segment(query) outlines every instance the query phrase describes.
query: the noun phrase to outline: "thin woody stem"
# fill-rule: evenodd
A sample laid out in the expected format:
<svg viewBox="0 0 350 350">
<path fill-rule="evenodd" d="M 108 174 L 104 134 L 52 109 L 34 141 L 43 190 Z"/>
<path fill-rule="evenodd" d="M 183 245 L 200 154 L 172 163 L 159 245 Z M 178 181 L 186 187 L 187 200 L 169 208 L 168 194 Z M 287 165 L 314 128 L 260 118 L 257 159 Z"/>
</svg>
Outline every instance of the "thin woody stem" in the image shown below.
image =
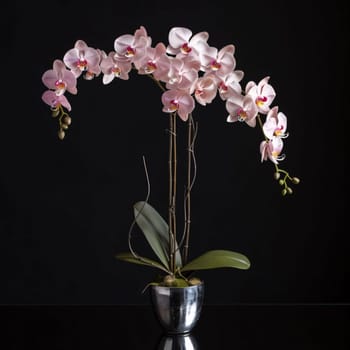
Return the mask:
<svg viewBox="0 0 350 350">
<path fill-rule="evenodd" d="M 173 128 L 173 124 L 174 114 L 170 114 L 169 121 L 169 156 L 168 154 L 169 178 L 168 209 L 169 233 L 169 267 L 172 272 L 174 256 L 173 252 L 175 244 L 174 243 L 173 234 L 174 230 L 173 219 L 173 211 L 172 202 L 174 189 L 173 178 L 173 154 L 174 140 L 173 135 L 174 131 Z"/>
<path fill-rule="evenodd" d="M 263 130 L 263 125 L 260 114 L 258 114 L 256 118 L 258 121 L 260 127 L 265 139 L 265 141 L 269 141 L 269 140 L 265 134 Z"/>
<path fill-rule="evenodd" d="M 168 252 L 169 256 L 169 267 L 172 274 L 175 274 L 176 268 L 176 258 L 175 260 L 176 246 L 175 244 L 176 240 L 176 189 L 177 165 L 177 160 L 176 137 L 176 113 L 171 113 L 169 120 L 169 145 L 168 162 L 169 182 L 168 205 L 168 211 L 169 233 L 169 248 Z M 163 92 L 166 90 L 162 84 L 156 79 L 151 75 L 147 75 L 153 80 L 154 80 Z"/>
<path fill-rule="evenodd" d="M 177 156 L 176 133 L 176 112 L 170 114 L 169 123 L 170 123 L 169 132 L 169 152 L 168 156 L 169 176 L 168 210 L 169 232 L 169 265 L 171 273 L 175 275 L 176 269 L 176 261 L 175 257 L 176 249 L 176 192 L 177 166 Z M 164 87 L 158 80 L 153 77 L 153 75 L 149 75 L 150 78 L 155 81 L 162 91 L 166 91 Z"/>
<path fill-rule="evenodd" d="M 195 181 L 197 172 L 197 168 L 195 155 L 194 148 L 195 141 L 198 131 L 198 125 L 193 125 L 193 118 L 191 114 L 190 119 L 188 127 L 191 129 L 188 132 L 188 160 L 187 185 L 185 189 L 184 200 L 184 229 L 182 237 L 178 247 L 183 247 L 182 256 L 184 265 L 187 262 L 188 258 L 189 241 L 190 235 L 191 213 L 190 209 L 191 207 L 191 191 Z"/>
<path fill-rule="evenodd" d="M 190 232 L 191 218 L 191 181 L 192 183 L 191 175 L 192 155 L 193 151 L 192 146 L 192 135 L 193 119 L 191 113 L 188 120 L 188 132 L 187 143 L 188 147 L 187 160 L 187 186 L 185 200 L 186 201 L 185 206 L 185 241 L 183 253 L 183 264 L 187 264 L 186 263 L 188 259 L 189 241 Z"/>
<path fill-rule="evenodd" d="M 175 245 L 176 239 L 176 205 L 177 183 L 177 146 L 176 131 L 177 133 L 176 126 L 176 113 L 172 113 L 172 131 L 171 136 L 173 140 L 172 143 L 172 161 L 173 165 L 172 169 L 173 173 L 172 174 L 172 197 L 171 201 L 172 225 L 173 230 L 172 233 L 172 242 L 171 249 L 172 247 L 171 253 L 172 261 L 171 259 L 172 264 L 170 265 L 174 274 L 176 270 L 175 247 L 177 246 Z"/>
</svg>

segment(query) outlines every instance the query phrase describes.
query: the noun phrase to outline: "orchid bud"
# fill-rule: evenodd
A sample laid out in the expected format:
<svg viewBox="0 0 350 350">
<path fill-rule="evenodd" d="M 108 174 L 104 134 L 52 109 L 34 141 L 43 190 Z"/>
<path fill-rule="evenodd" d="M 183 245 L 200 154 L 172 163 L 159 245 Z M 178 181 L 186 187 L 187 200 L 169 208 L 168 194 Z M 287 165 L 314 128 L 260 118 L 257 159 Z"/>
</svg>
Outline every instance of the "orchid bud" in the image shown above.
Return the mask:
<svg viewBox="0 0 350 350">
<path fill-rule="evenodd" d="M 296 177 L 294 177 L 293 176 L 292 181 L 294 184 L 299 184 L 300 183 L 300 179 Z"/>
<path fill-rule="evenodd" d="M 288 189 L 284 188 L 281 193 L 282 193 L 282 196 L 285 196 L 287 194 L 287 190 Z"/>
<path fill-rule="evenodd" d="M 285 182 L 282 178 L 281 180 L 280 178 L 279 183 L 281 186 L 284 185 Z"/>
<path fill-rule="evenodd" d="M 67 125 L 67 126 L 71 124 L 71 119 L 67 114 L 63 119 L 63 121 L 62 122 Z"/>
<path fill-rule="evenodd" d="M 61 124 L 61 128 L 67 130 L 68 129 L 68 125 L 63 123 Z"/>
<path fill-rule="evenodd" d="M 274 178 L 275 180 L 279 180 L 280 178 L 280 173 L 279 172 L 275 172 L 274 174 Z"/>
<path fill-rule="evenodd" d="M 287 187 L 287 192 L 290 194 L 294 193 L 293 192 L 293 190 L 289 187 Z"/>
<path fill-rule="evenodd" d="M 65 133 L 61 128 L 58 132 L 58 136 L 60 140 L 63 140 L 65 136 Z"/>
<path fill-rule="evenodd" d="M 52 109 L 52 117 L 57 117 L 58 116 L 60 111 L 59 110 L 57 107 L 56 109 Z"/>
</svg>

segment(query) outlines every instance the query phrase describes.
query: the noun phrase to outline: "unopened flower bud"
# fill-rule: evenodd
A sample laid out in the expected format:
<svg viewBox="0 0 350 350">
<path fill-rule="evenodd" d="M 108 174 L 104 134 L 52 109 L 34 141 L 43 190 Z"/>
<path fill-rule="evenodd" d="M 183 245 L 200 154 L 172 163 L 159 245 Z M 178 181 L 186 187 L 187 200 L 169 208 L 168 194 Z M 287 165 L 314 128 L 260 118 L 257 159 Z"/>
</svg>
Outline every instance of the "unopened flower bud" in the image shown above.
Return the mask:
<svg viewBox="0 0 350 350">
<path fill-rule="evenodd" d="M 294 184 L 299 184 L 300 183 L 300 179 L 296 177 L 294 177 L 293 176 L 292 181 Z"/>
<path fill-rule="evenodd" d="M 284 185 L 284 181 L 285 180 L 281 179 L 280 178 L 279 183 L 281 186 Z"/>
<path fill-rule="evenodd" d="M 275 180 L 279 180 L 280 178 L 280 173 L 279 172 L 275 172 L 274 174 L 274 178 Z"/>
<path fill-rule="evenodd" d="M 287 194 L 287 190 L 288 189 L 284 188 L 281 193 L 282 193 L 282 196 L 285 196 Z"/>
<path fill-rule="evenodd" d="M 65 134 L 64 130 L 60 129 L 58 132 L 58 136 L 60 140 L 63 140 L 65 136 Z"/>
<path fill-rule="evenodd" d="M 287 192 L 290 194 L 294 193 L 293 192 L 293 190 L 289 187 L 287 187 Z"/>
<path fill-rule="evenodd" d="M 67 125 L 70 125 L 71 123 L 71 118 L 67 115 L 63 118 L 62 122 Z"/>
<path fill-rule="evenodd" d="M 63 123 L 61 124 L 61 128 L 67 130 L 68 129 L 68 125 Z"/>
<path fill-rule="evenodd" d="M 59 111 L 58 107 L 57 109 L 52 109 L 52 117 L 57 117 L 58 116 L 60 111 Z"/>
</svg>

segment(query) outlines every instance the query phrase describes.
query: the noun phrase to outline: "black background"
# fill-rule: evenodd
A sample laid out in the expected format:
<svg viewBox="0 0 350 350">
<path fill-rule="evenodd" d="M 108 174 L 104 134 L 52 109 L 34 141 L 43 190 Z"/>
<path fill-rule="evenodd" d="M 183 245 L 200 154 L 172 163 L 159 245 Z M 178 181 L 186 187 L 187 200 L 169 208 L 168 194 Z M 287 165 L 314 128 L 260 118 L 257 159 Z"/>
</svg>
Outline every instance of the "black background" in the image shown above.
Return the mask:
<svg viewBox="0 0 350 350">
<path fill-rule="evenodd" d="M 143 304 L 149 301 L 141 291 L 155 273 L 148 268 L 120 262 L 113 257 L 115 253 L 127 250 L 127 234 L 132 218 L 132 204 L 146 196 L 146 184 L 141 155 L 146 157 L 151 184 L 150 202 L 165 216 L 167 199 L 167 115 L 161 112 L 160 91 L 148 78 L 132 74 L 129 81 L 117 80 L 105 87 L 99 77 L 92 81 L 78 80 L 78 95 L 70 97 L 73 122 L 64 141 L 57 139 L 57 125 L 40 96 L 46 89 L 41 80 L 42 74 L 80 39 L 107 52 L 113 49 L 114 39 L 123 34 L 132 33 L 143 24 L 155 43 L 167 41 L 168 30 L 175 26 L 189 27 L 193 33 L 208 31 L 210 45 L 218 48 L 234 43 L 237 68 L 246 72 L 242 84 L 268 76 L 277 93 L 274 103 L 287 115 L 290 136 L 286 140 L 284 150 L 287 156 L 281 166 L 302 179 L 291 196 L 281 197 L 279 185 L 273 180 L 273 163 L 260 163 L 259 145 L 262 133 L 243 124 L 227 124 L 224 103 L 218 98 L 206 107 L 197 106 L 194 113 L 200 125 L 196 148 L 198 175 L 192 196 L 193 209 L 191 247 L 190 253 L 193 257 L 210 249 L 230 249 L 246 254 L 252 262 L 251 270 L 210 270 L 199 274 L 206 282 L 206 302 L 210 304 L 249 302 L 350 302 L 345 282 L 349 266 L 344 218 L 344 146 L 347 93 L 345 83 L 348 58 L 348 14 L 346 8 L 335 1 L 322 4 L 315 1 L 244 1 L 171 3 L 164 1 L 139 2 L 101 1 L 92 4 L 65 0 L 52 2 L 11 2 L 2 14 L 2 31 L 5 36 L 2 45 L 4 90 L 2 97 L 0 198 L 2 206 L 0 220 L 1 277 L 0 304 Z M 135 245 L 143 255 L 150 254 L 141 234 L 134 232 Z"/>
</svg>

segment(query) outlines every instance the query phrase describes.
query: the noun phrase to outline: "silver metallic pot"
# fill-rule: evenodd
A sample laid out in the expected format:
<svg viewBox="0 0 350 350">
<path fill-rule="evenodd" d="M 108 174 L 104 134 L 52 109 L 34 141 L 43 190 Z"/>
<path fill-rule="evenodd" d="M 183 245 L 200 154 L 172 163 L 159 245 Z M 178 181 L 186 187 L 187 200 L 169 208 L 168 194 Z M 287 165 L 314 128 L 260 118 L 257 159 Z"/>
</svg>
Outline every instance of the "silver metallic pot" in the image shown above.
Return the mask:
<svg viewBox="0 0 350 350">
<path fill-rule="evenodd" d="M 166 333 L 171 334 L 182 334 L 190 332 L 197 322 L 200 316 L 203 303 L 204 293 L 204 286 L 203 282 L 201 284 L 185 287 L 151 286 L 150 291 L 152 305 L 157 318 Z"/>
</svg>

